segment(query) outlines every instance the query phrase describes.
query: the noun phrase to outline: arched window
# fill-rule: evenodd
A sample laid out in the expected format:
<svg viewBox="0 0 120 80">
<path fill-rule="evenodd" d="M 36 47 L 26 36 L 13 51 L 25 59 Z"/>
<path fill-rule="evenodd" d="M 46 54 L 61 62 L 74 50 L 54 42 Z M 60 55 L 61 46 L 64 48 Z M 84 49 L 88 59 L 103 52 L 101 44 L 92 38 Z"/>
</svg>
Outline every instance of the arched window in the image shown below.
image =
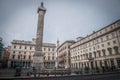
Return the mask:
<svg viewBox="0 0 120 80">
<path fill-rule="evenodd" d="M 116 47 L 113 47 L 115 52 L 115 54 L 119 54 L 118 46 L 114 46 Z"/>
</svg>

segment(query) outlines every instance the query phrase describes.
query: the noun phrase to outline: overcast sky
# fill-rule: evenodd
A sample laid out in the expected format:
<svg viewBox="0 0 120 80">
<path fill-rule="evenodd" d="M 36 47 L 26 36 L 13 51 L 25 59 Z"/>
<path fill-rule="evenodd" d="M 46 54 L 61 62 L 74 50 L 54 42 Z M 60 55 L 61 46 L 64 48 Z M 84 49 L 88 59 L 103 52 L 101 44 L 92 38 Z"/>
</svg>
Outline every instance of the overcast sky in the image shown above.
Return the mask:
<svg viewBox="0 0 120 80">
<path fill-rule="evenodd" d="M 67 40 L 73 39 L 74 41 L 78 36 L 84 37 L 90 34 L 94 31 L 96 31 L 110 24 L 119 19 L 120 19 L 120 0 L 43 0 L 45 8 L 47 9 L 47 11 L 45 15 L 44 34 L 44 42 L 49 43 L 56 43 L 57 39 L 59 39 L 61 43 Z M 40 6 L 40 4 L 41 0 L 0 0 L 0 37 L 2 37 L 5 45 L 10 45 L 10 42 L 15 39 L 20 40 L 24 40 L 31 41 L 33 37 L 34 38 L 36 37 L 36 33 L 38 17 L 37 10 L 38 6 Z"/>
</svg>

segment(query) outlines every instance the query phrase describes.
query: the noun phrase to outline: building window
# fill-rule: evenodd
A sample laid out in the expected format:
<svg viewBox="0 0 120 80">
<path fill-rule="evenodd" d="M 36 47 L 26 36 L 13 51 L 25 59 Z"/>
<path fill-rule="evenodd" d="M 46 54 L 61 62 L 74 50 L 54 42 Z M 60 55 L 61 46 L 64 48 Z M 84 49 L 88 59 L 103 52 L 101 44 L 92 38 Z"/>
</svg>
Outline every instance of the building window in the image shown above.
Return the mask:
<svg viewBox="0 0 120 80">
<path fill-rule="evenodd" d="M 119 51 L 117 46 L 114 47 L 115 54 L 119 54 Z"/>
<path fill-rule="evenodd" d="M 48 48 L 48 51 L 50 51 L 50 48 Z"/>
<path fill-rule="evenodd" d="M 25 48 L 26 49 L 27 49 L 26 45 Z"/>
<path fill-rule="evenodd" d="M 26 54 L 26 52 L 23 53 Z"/>
<path fill-rule="evenodd" d="M 86 53 L 86 58 L 88 58 L 88 53 Z"/>
<path fill-rule="evenodd" d="M 102 47 L 104 47 L 104 44 L 102 44 Z"/>
<path fill-rule="evenodd" d="M 103 56 L 106 56 L 105 50 L 103 48 L 102 50 Z"/>
<path fill-rule="evenodd" d="M 112 53 L 112 48 L 108 48 L 108 51 L 111 56 Z"/>
<path fill-rule="evenodd" d="M 83 58 L 85 59 L 85 54 L 83 54 Z M 78 57 L 77 56 L 77 58 L 78 58 Z"/>
<path fill-rule="evenodd" d="M 117 60 L 118 68 L 120 68 L 120 59 Z"/>
<path fill-rule="evenodd" d="M 89 53 L 89 58 L 92 58 L 92 53 Z"/>
<path fill-rule="evenodd" d="M 100 48 L 99 44 L 98 46 L 98 50 Z"/>
<path fill-rule="evenodd" d="M 112 38 L 115 38 L 115 34 L 113 32 L 112 34 Z"/>
<path fill-rule="evenodd" d="M 89 48 L 89 51 L 91 51 L 91 48 Z"/>
<path fill-rule="evenodd" d="M 102 61 L 99 61 L 100 66 L 102 67 Z"/>
<path fill-rule="evenodd" d="M 98 57 L 101 57 L 101 52 L 100 51 L 96 51 L 98 52 Z"/>
<path fill-rule="evenodd" d="M 106 43 L 109 45 L 110 45 L 110 42 Z"/>
<path fill-rule="evenodd" d="M 46 51 L 46 48 L 44 48 L 44 51 Z"/>
<path fill-rule="evenodd" d="M 98 68 L 97 61 L 95 61 L 96 70 Z"/>
<path fill-rule="evenodd" d="M 21 46 L 18 48 L 21 49 Z"/>
<path fill-rule="evenodd" d="M 120 36 L 120 32 L 119 30 L 119 34 Z"/>
<path fill-rule="evenodd" d="M 82 51 L 81 52 L 82 54 Z"/>
<path fill-rule="evenodd" d="M 16 49 L 16 46 L 14 46 L 14 49 Z"/>
<path fill-rule="evenodd" d="M 51 50 L 54 51 L 54 48 Z"/>
<path fill-rule="evenodd" d="M 113 29 L 112 25 L 111 28 L 112 29 Z"/>
<path fill-rule="evenodd" d="M 18 59 L 20 59 L 20 55 L 18 55 Z"/>
<path fill-rule="evenodd" d="M 76 60 L 80 59 L 79 58 L 79 55 L 76 55 Z"/>
<path fill-rule="evenodd" d="M 48 56 L 48 60 L 50 60 L 50 56 Z"/>
<path fill-rule="evenodd" d="M 54 52 L 52 55 L 54 56 Z"/>
<path fill-rule="evenodd" d="M 101 42 L 103 42 L 103 38 L 101 38 Z"/>
<path fill-rule="evenodd" d="M 29 56 L 29 59 L 31 59 L 31 56 Z"/>
<path fill-rule="evenodd" d="M 54 56 L 53 55 L 52 60 L 54 60 Z"/>
<path fill-rule="evenodd" d="M 83 58 L 82 54 L 81 56 L 80 54 L 80 60 L 84 59 Z"/>
<path fill-rule="evenodd" d="M 13 54 L 15 54 L 15 51 L 13 51 Z"/>
<path fill-rule="evenodd" d="M 30 51 L 32 49 L 31 45 L 30 47 Z"/>
<path fill-rule="evenodd" d="M 108 34 L 106 37 L 106 40 L 110 39 L 109 38 Z"/>
<path fill-rule="evenodd" d="M 112 68 L 113 67 L 115 66 L 114 61 L 115 60 L 110 60 Z"/>
<path fill-rule="evenodd" d="M 15 55 L 12 55 L 12 59 L 16 58 L 15 57 Z"/>
<path fill-rule="evenodd" d="M 116 40 L 115 41 L 114 39 L 113 44 L 116 44 Z"/>
<path fill-rule="evenodd" d="M 99 43 L 99 40 L 97 38 L 97 43 Z"/>
<path fill-rule="evenodd" d="M 25 54 L 24 56 L 24 60 L 26 58 Z"/>
<path fill-rule="evenodd" d="M 18 53 L 21 54 L 21 52 Z"/>
</svg>

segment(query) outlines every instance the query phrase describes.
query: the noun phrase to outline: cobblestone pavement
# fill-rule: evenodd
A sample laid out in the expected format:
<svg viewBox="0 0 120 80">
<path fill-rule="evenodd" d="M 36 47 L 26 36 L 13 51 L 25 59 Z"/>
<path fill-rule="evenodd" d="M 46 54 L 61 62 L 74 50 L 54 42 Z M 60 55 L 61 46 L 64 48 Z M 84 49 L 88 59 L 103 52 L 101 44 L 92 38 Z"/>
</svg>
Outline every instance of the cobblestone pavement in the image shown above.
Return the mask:
<svg viewBox="0 0 120 80">
<path fill-rule="evenodd" d="M 120 80 L 120 73 L 110 73 L 108 74 L 101 74 L 87 75 L 79 75 L 65 76 L 58 76 L 54 77 L 56 76 L 42 77 L 36 77 L 38 78 L 30 77 L 23 76 L 21 77 L 2 77 L 4 78 L 0 77 L 0 80 Z"/>
<path fill-rule="evenodd" d="M 15 73 L 15 69 L 0 69 L 0 77 L 14 77 Z M 22 76 L 26 76 L 27 75 L 28 69 L 22 69 Z"/>
<path fill-rule="evenodd" d="M 49 76 L 49 77 L 44 76 L 37 78 L 39 77 L 35 78 L 32 76 L 34 75 L 30 76 L 26 76 L 28 71 L 27 69 L 23 69 L 22 72 L 22 76 L 18 77 L 14 77 L 15 73 L 15 69 L 0 69 L 0 80 L 2 79 L 3 80 L 3 79 L 6 80 L 120 80 L 120 72 L 112 73 L 100 74 L 96 74 L 92 75 L 94 74 L 90 75 L 79 75 L 65 76 L 55 76 L 57 77 L 53 76 Z"/>
<path fill-rule="evenodd" d="M 13 69 L 0 69 L 0 77 L 10 77 L 14 76 L 15 70 Z"/>
</svg>

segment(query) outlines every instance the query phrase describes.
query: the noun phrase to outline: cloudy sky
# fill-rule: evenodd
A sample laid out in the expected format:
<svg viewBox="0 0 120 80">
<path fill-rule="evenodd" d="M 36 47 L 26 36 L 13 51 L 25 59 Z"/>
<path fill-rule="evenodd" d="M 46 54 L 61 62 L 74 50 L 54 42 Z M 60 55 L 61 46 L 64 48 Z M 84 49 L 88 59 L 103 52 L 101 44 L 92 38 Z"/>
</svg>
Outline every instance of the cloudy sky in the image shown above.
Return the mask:
<svg viewBox="0 0 120 80">
<path fill-rule="evenodd" d="M 94 31 L 96 31 L 106 26 L 119 19 L 120 19 L 120 0 L 42 0 L 47 11 L 45 15 L 44 35 L 44 42 L 51 43 L 56 43 L 57 39 L 59 39 L 61 43 L 67 40 L 73 39 L 74 41 L 78 36 L 84 37 L 90 34 Z M 2 37 L 5 45 L 10 45 L 10 42 L 15 39 L 20 40 L 24 40 L 31 41 L 33 37 L 34 38 L 36 37 L 36 33 L 38 17 L 37 10 L 38 6 L 40 6 L 40 4 L 41 0 L 0 0 L 0 37 Z"/>
</svg>

